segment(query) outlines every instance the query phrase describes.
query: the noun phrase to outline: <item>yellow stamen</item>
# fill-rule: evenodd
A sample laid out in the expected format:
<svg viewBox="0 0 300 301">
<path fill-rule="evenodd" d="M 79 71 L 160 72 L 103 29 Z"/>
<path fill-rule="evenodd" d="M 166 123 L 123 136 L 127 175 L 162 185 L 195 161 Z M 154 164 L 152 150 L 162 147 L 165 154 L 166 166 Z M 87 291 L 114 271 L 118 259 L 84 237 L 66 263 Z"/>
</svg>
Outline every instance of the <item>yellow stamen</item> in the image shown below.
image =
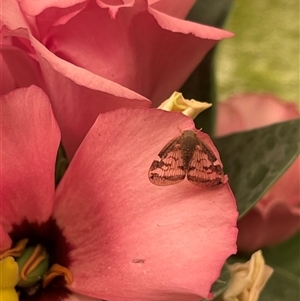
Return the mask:
<svg viewBox="0 0 300 301">
<path fill-rule="evenodd" d="M 0 254 L 0 260 L 9 256 L 15 257 L 19 257 L 23 252 L 25 248 L 27 243 L 28 243 L 28 239 L 22 239 L 14 246 L 16 247 L 11 248 L 6 250 L 1 253 Z"/>
<path fill-rule="evenodd" d="M 0 301 L 17 301 L 19 300 L 18 295 L 15 289 L 15 287 L 19 279 L 18 266 L 14 259 L 14 258 L 9 256 L 2 260 L 0 260 Z"/>
<path fill-rule="evenodd" d="M 45 250 L 41 245 L 37 245 L 33 252 L 27 261 L 22 268 L 21 272 L 20 270 L 20 275 L 23 280 L 25 280 L 27 279 L 27 275 L 31 272 L 46 258 L 46 254 Z"/>
<path fill-rule="evenodd" d="M 63 276 L 67 284 L 71 284 L 73 281 L 73 276 L 71 272 L 66 268 L 58 264 L 53 264 L 46 275 L 44 276 L 43 281 L 43 288 L 45 288 L 55 277 L 59 276 Z"/>
</svg>

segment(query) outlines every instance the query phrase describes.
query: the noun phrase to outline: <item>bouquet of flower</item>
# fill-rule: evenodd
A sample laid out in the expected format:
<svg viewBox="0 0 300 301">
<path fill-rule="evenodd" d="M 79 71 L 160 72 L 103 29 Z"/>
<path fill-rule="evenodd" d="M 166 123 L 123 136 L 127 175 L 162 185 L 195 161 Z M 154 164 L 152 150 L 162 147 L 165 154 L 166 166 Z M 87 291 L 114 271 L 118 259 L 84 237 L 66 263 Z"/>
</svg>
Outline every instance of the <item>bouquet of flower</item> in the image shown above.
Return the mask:
<svg viewBox="0 0 300 301">
<path fill-rule="evenodd" d="M 214 93 L 223 86 L 215 83 L 215 47 L 217 42 L 235 36 L 222 28 L 228 13 L 240 12 L 240 6 L 232 8 L 231 1 L 177 0 L 67 0 L 63 1 L 3 0 L 1 10 L 1 136 L 0 301 L 30 300 L 103 301 L 195 301 L 203 300 L 240 301 L 274 300 L 297 300 L 299 292 L 299 201 L 299 111 L 295 104 L 286 102 L 274 95 L 236 88 L 235 92 L 227 90 L 228 101 L 220 102 L 221 94 Z M 218 66 L 217 75 L 230 77 L 239 84 L 235 75 L 221 68 L 225 58 Z"/>
</svg>

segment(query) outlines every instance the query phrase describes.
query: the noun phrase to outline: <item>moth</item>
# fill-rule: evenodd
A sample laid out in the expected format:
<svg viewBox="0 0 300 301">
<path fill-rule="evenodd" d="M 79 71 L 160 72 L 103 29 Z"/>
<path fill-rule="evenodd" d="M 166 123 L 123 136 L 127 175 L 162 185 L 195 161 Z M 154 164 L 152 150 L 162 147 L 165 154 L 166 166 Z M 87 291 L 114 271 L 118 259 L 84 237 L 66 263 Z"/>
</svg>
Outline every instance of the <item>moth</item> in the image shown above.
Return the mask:
<svg viewBox="0 0 300 301">
<path fill-rule="evenodd" d="M 219 186 L 224 183 L 224 174 L 222 166 L 220 162 L 211 149 L 198 137 L 194 131 L 190 130 L 184 130 L 181 135 L 168 142 L 158 154 L 158 159 L 153 161 L 148 172 L 149 181 L 155 185 L 162 186 L 172 185 L 182 181 L 187 177 L 188 181 L 198 186 L 205 185 L 211 187 Z"/>
</svg>

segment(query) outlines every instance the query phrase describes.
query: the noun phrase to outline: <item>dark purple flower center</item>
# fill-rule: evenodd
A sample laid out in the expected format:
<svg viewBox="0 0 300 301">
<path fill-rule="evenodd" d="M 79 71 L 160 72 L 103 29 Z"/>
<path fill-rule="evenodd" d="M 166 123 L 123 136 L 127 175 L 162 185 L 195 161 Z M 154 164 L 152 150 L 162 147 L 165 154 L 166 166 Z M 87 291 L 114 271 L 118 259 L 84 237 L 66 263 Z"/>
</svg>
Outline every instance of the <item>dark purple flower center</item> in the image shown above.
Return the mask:
<svg viewBox="0 0 300 301">
<path fill-rule="evenodd" d="M 13 225 L 12 230 L 9 234 L 15 244 L 25 238 L 29 240 L 26 246 L 26 248 L 33 246 L 42 246 L 49 255 L 49 266 L 56 264 L 67 268 L 70 266 L 71 260 L 69 254 L 72 248 L 72 247 L 67 241 L 61 230 L 54 219 L 51 219 L 46 222 L 41 224 L 36 222 L 32 223 L 25 220 L 20 225 Z M 42 285 L 42 281 L 28 288 L 16 288 L 20 294 L 20 301 L 34 301 L 32 300 L 40 301 L 55 300 L 52 298 L 59 300 L 67 296 L 70 292 L 66 287 L 64 277 L 55 277 L 47 287 L 43 288 Z"/>
</svg>

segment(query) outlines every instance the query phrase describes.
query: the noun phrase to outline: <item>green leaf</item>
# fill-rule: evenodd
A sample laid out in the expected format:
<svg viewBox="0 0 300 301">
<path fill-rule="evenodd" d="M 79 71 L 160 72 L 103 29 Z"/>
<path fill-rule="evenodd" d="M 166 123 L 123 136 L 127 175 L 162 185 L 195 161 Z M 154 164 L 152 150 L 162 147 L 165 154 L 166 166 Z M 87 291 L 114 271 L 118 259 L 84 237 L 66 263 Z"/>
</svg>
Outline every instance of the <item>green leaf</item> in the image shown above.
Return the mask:
<svg viewBox="0 0 300 301">
<path fill-rule="evenodd" d="M 215 89 L 215 82 L 213 74 L 213 68 L 212 64 L 213 62 L 214 50 L 211 50 L 205 57 L 202 61 L 190 76 L 183 86 L 180 90 L 185 98 L 190 99 L 194 99 L 200 101 L 211 103 L 214 105 L 200 114 L 194 119 L 195 124 L 196 128 L 201 129 L 210 135 L 213 135 L 215 128 L 216 104 L 216 99 L 214 91 Z"/>
<path fill-rule="evenodd" d="M 286 271 L 278 269 L 275 270 L 262 292 L 259 300 L 264 301 L 294 301 L 299 300 L 299 292 L 300 282 L 299 278 L 291 274 Z"/>
<path fill-rule="evenodd" d="M 231 8 L 233 0 L 221 0 L 223 1 L 215 0 L 198 0 L 192 8 L 189 13 L 186 19 L 191 21 L 203 24 L 220 28 L 222 27 L 224 23 Z"/>
<path fill-rule="evenodd" d="M 229 177 L 229 182 L 237 201 L 237 206 L 241 217 L 262 197 L 269 188 L 288 168 L 298 156 L 300 147 L 299 134 L 299 119 L 289 121 L 275 124 L 265 127 L 253 130 L 230 135 L 215 139 L 215 143 L 220 152 L 225 172 Z"/>
<path fill-rule="evenodd" d="M 262 250 L 264 255 L 265 260 L 267 264 L 273 267 L 279 267 L 296 276 L 300 278 L 300 266 L 299 262 L 300 258 L 300 232 L 299 232 L 287 241 L 281 244 L 271 248 L 266 248 Z"/>
<path fill-rule="evenodd" d="M 227 288 L 230 280 L 231 278 L 230 272 L 228 268 L 227 264 L 225 264 L 222 269 L 221 274 L 220 276 L 212 286 L 211 291 L 213 293 L 214 297 L 215 298 L 222 294 Z"/>
<path fill-rule="evenodd" d="M 64 174 L 68 167 L 69 163 L 69 162 L 67 158 L 66 153 L 62 144 L 60 144 L 57 155 L 56 159 L 55 174 L 55 185 L 57 186 L 59 183 Z"/>
<path fill-rule="evenodd" d="M 200 101 L 208 102 L 214 104 L 216 103 L 215 91 L 214 68 L 213 64 L 214 52 L 213 48 L 206 56 L 190 76 L 180 90 L 186 99 L 194 99 Z M 217 0 L 198 0 L 189 13 L 186 19 L 195 22 L 216 27 L 222 27 L 223 24 L 231 6 L 232 0 L 225 0 L 221 1 Z M 195 119 L 195 124 L 197 128 L 201 128 L 206 132 L 212 135 L 214 131 L 215 105 L 213 107 L 201 113 L 201 117 Z"/>
</svg>

